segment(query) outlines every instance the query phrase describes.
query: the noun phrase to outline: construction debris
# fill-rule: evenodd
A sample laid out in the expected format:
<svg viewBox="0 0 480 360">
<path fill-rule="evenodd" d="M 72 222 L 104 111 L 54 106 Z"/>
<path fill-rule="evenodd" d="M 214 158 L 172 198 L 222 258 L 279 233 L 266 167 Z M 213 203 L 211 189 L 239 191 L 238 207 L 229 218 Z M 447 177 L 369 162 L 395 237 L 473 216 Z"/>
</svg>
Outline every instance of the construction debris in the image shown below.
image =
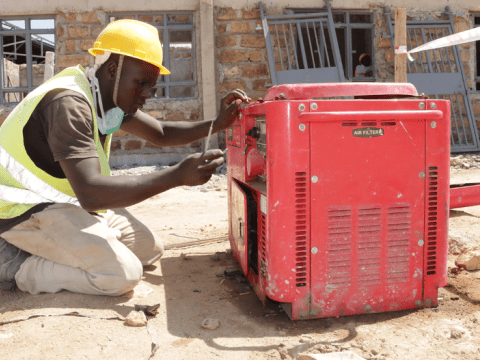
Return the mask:
<svg viewBox="0 0 480 360">
<path fill-rule="evenodd" d="M 131 311 L 127 317 L 126 320 L 126 324 L 131 325 L 129 326 L 139 327 L 146 326 L 147 324 L 147 319 L 145 313 L 142 311 Z"/>
<path fill-rule="evenodd" d="M 139 305 L 135 304 L 135 311 L 141 311 L 145 313 L 145 315 L 151 316 L 155 316 L 158 314 L 158 310 L 160 306 L 160 304 L 150 305 L 152 306 L 146 305 Z"/>
<path fill-rule="evenodd" d="M 457 267 L 464 268 L 469 271 L 480 270 L 480 247 L 476 247 L 478 248 L 470 249 L 468 250 L 463 253 L 456 259 L 455 263 Z"/>
<path fill-rule="evenodd" d="M 9 320 L 4 321 L 0 321 L 0 326 L 7 324 L 15 323 L 28 320 L 31 319 L 41 317 L 48 317 L 69 316 L 85 317 L 104 320 L 117 320 L 126 321 L 124 320 L 126 319 L 119 315 L 118 316 L 108 317 L 103 317 L 92 315 L 85 314 L 81 314 L 75 311 L 74 312 L 54 314 L 35 314 L 23 317 L 20 317 Z"/>
<path fill-rule="evenodd" d="M 204 328 L 210 330 L 214 330 L 220 326 L 220 321 L 217 319 L 212 319 L 208 318 L 204 320 L 201 325 L 203 329 Z"/>
<path fill-rule="evenodd" d="M 298 360 L 365 360 L 364 358 L 351 351 L 344 351 L 340 352 L 334 352 L 323 354 L 306 354 L 300 355 L 295 359 Z"/>
</svg>

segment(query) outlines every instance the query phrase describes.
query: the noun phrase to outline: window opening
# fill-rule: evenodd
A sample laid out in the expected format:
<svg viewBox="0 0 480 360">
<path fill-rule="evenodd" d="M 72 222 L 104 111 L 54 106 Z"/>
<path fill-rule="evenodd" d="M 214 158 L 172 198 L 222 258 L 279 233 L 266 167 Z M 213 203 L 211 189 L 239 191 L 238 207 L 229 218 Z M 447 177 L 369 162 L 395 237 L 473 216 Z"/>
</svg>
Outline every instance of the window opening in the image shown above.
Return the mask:
<svg viewBox="0 0 480 360">
<path fill-rule="evenodd" d="M 137 13 L 115 13 L 109 14 L 109 22 L 122 19 L 134 19 L 146 22 L 158 29 L 160 39 L 162 43 L 163 51 L 163 65 L 170 70 L 171 74 L 166 76 L 160 75 L 157 81 L 155 94 L 155 98 L 191 98 L 197 96 L 196 79 L 195 34 L 193 20 L 193 13 L 154 13 L 150 12 L 145 14 Z"/>
<path fill-rule="evenodd" d="M 0 103 L 18 103 L 31 91 L 44 82 L 45 56 L 47 51 L 55 52 L 55 20 L 52 18 L 0 18 Z"/>
</svg>

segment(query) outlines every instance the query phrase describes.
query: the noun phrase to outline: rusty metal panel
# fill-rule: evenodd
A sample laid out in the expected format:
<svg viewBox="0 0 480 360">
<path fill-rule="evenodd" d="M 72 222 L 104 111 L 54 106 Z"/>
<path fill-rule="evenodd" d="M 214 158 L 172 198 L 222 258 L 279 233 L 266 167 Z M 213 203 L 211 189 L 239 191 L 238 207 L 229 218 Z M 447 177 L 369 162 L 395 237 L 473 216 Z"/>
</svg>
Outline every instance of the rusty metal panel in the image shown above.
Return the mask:
<svg viewBox="0 0 480 360">
<path fill-rule="evenodd" d="M 273 85 L 301 83 L 314 83 L 345 82 L 345 77 L 330 4 L 327 0 L 327 10 L 321 12 L 300 14 L 278 15 L 266 16 L 264 7 L 260 3 L 260 8 L 270 70 Z"/>
<path fill-rule="evenodd" d="M 419 93 L 423 93 L 434 99 L 450 100 L 451 104 L 452 123 L 451 130 L 451 152 L 476 151 L 480 149 L 480 142 L 471 100 L 462 61 L 457 46 L 452 46 L 412 54 L 413 62 L 407 61 L 407 80 L 416 86 Z M 455 33 L 452 17 L 448 7 L 445 12 L 449 15 L 447 20 L 413 20 L 407 21 L 407 51 L 429 42 Z M 394 41 L 394 20 L 391 16 L 389 8 L 386 12 L 393 47 Z"/>
</svg>

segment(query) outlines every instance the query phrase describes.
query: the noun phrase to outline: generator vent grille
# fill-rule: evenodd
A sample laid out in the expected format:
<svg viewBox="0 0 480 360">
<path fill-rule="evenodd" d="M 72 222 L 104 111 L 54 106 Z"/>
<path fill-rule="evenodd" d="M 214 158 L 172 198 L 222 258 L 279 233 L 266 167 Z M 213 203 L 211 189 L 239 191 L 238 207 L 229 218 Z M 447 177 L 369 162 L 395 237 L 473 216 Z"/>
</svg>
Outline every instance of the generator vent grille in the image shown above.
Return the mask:
<svg viewBox="0 0 480 360">
<path fill-rule="evenodd" d="M 411 206 L 407 203 L 396 203 L 398 204 L 387 206 L 387 232 L 386 236 L 387 244 L 387 282 L 401 282 L 408 281 L 409 277 L 410 246 L 411 232 Z"/>
<path fill-rule="evenodd" d="M 262 212 L 261 217 L 260 238 L 260 252 L 261 250 L 260 258 L 261 264 L 260 265 L 261 270 L 261 274 L 265 279 L 267 278 L 266 273 L 266 256 L 265 258 L 266 250 L 266 217 Z"/>
<path fill-rule="evenodd" d="M 327 216 L 327 286 L 333 286 L 337 289 L 350 286 L 351 284 L 351 268 L 353 252 L 352 245 L 352 237 L 353 233 L 352 229 L 353 219 L 352 211 L 351 207 L 345 206 L 338 206 L 340 207 L 329 208 Z"/>
<path fill-rule="evenodd" d="M 427 260 L 426 275 L 434 275 L 436 272 L 436 262 L 437 242 L 437 238 L 438 194 L 438 168 L 434 166 L 429 167 L 428 180 L 428 198 L 427 239 L 426 243 L 427 249 Z"/>
<path fill-rule="evenodd" d="M 307 285 L 307 277 L 308 259 L 307 242 L 308 230 L 307 226 L 309 217 L 308 215 L 307 198 L 307 174 L 304 172 L 295 172 L 295 238 L 296 236 L 295 245 L 295 260 L 296 282 L 296 287 L 303 287 Z"/>
<path fill-rule="evenodd" d="M 364 205 L 358 208 L 358 227 L 357 256 L 358 260 L 357 265 L 357 282 L 363 285 L 375 285 L 380 284 L 381 280 L 382 232 L 382 210 L 381 205 Z"/>
</svg>

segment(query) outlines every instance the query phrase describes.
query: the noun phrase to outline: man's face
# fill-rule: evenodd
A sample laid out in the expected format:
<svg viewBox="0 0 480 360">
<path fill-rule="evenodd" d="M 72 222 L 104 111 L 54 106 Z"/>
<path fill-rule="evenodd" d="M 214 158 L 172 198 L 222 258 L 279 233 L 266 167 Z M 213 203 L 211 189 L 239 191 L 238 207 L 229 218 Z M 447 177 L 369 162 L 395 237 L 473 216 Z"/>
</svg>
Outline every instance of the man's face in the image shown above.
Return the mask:
<svg viewBox="0 0 480 360">
<path fill-rule="evenodd" d="M 153 88 L 156 84 L 160 69 L 153 65 L 137 59 L 125 56 L 121 72 L 118 91 L 117 105 L 127 114 L 133 114 L 145 104 L 145 100 L 153 96 L 154 89 Z"/>
</svg>

